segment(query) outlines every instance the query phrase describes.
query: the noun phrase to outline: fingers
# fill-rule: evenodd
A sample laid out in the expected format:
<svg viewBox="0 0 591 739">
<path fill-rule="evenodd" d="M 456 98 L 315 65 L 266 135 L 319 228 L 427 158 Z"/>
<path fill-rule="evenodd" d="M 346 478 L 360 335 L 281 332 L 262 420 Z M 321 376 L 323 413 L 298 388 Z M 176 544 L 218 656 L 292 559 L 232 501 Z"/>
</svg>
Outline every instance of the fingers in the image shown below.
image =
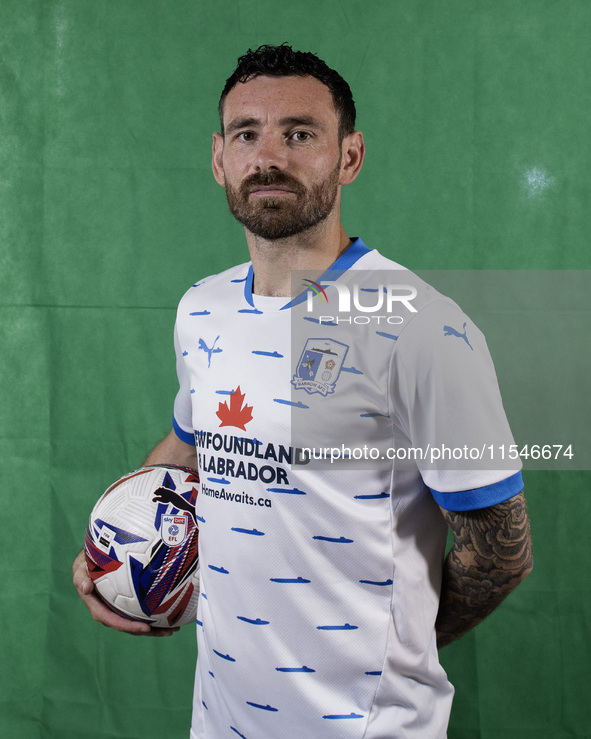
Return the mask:
<svg viewBox="0 0 591 739">
<path fill-rule="evenodd" d="M 85 561 L 84 551 L 81 551 L 75 559 L 72 566 L 73 582 L 81 597 L 82 597 L 91 593 L 93 589 L 93 584 L 91 578 L 89 577 Z"/>
<path fill-rule="evenodd" d="M 78 555 L 74 561 L 72 568 L 73 574 L 73 581 L 79 596 L 90 612 L 93 619 L 107 627 L 136 636 L 141 635 L 159 637 L 170 636 L 180 627 L 166 628 L 154 628 L 145 623 L 124 618 L 113 611 L 106 605 L 96 593 L 93 583 L 88 574 L 83 550 Z"/>
</svg>

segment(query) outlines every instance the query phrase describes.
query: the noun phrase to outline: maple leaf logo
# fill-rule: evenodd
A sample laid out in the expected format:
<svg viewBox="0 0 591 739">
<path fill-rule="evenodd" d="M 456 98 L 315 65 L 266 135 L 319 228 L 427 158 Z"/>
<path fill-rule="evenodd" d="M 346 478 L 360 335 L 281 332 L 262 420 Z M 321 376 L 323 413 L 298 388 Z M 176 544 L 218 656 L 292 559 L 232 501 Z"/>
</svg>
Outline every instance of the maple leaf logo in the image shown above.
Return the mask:
<svg viewBox="0 0 591 739">
<path fill-rule="evenodd" d="M 245 430 L 245 425 L 252 420 L 252 407 L 244 403 L 245 394 L 242 393 L 239 385 L 231 396 L 229 407 L 227 402 L 220 402 L 216 414 L 221 422 L 219 427 L 228 426 L 233 426 Z"/>
</svg>

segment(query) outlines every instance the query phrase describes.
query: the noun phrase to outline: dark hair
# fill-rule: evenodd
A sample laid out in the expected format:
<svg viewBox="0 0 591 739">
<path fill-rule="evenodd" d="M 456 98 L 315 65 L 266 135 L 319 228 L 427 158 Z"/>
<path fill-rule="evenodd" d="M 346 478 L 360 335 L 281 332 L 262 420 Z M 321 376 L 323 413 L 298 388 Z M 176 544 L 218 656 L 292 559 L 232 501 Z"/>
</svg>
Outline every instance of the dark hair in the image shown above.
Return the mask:
<svg viewBox="0 0 591 739">
<path fill-rule="evenodd" d="M 343 137 L 354 131 L 356 114 L 355 105 L 349 85 L 336 71 L 328 67 L 326 63 L 311 52 L 295 51 L 285 43 L 279 46 L 263 45 L 254 51 L 249 49 L 247 53 L 239 58 L 236 69 L 227 80 L 221 95 L 218 108 L 223 135 L 223 108 L 226 96 L 237 83 L 244 83 L 253 77 L 261 75 L 270 76 L 312 76 L 327 86 L 332 96 L 339 119 L 339 138 L 342 142 Z"/>
</svg>

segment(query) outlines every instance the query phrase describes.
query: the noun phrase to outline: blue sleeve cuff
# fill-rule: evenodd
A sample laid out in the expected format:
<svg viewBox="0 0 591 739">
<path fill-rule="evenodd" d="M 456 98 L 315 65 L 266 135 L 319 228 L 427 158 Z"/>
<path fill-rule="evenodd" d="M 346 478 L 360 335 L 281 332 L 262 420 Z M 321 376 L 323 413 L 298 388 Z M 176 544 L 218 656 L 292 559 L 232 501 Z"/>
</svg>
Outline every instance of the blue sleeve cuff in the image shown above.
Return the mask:
<svg viewBox="0 0 591 739">
<path fill-rule="evenodd" d="M 434 499 L 442 508 L 452 511 L 461 511 L 474 510 L 489 507 L 503 502 L 513 497 L 523 490 L 524 486 L 521 471 L 511 476 L 494 484 L 474 489 L 454 492 L 441 492 L 431 489 Z"/>
<path fill-rule="evenodd" d="M 192 446 L 195 446 L 195 438 L 193 433 L 184 431 L 179 425 L 173 415 L 173 428 L 178 438 L 185 443 Z"/>
</svg>

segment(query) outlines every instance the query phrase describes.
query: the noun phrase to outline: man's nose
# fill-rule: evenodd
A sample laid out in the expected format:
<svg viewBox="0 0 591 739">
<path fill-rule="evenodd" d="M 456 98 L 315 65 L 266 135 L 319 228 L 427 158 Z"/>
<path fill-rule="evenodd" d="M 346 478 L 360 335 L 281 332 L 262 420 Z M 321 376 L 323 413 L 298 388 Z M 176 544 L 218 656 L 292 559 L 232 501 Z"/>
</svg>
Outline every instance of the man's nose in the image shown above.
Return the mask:
<svg viewBox="0 0 591 739">
<path fill-rule="evenodd" d="M 282 136 L 270 133 L 261 136 L 257 149 L 254 164 L 257 171 L 265 172 L 272 169 L 281 170 L 285 169 L 287 162 L 287 146 Z"/>
</svg>

